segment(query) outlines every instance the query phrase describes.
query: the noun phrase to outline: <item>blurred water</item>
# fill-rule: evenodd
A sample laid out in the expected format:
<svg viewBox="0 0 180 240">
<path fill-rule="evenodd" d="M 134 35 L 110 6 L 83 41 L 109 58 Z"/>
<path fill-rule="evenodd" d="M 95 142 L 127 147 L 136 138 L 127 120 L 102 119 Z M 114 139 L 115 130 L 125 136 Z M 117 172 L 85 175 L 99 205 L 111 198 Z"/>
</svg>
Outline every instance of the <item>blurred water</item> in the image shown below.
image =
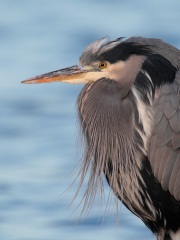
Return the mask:
<svg viewBox="0 0 180 240">
<path fill-rule="evenodd" d="M 69 205 L 75 193 L 74 187 L 62 198 L 63 193 L 73 181 L 73 177 L 69 177 L 77 161 L 76 136 L 76 98 L 82 86 L 71 86 L 64 84 L 53 84 L 28 86 L 20 84 L 21 80 L 41 73 L 76 64 L 82 49 L 92 41 L 103 36 L 108 35 L 113 38 L 121 36 L 141 35 L 161 38 L 179 47 L 180 43 L 180 36 L 179 27 L 180 17 L 179 13 L 180 7 L 179 0 L 169 1 L 165 0 L 155 1 L 157 0 L 147 1 L 140 0 L 134 1 L 86 1 L 37 0 L 26 1 L 0 0 L 0 7 L 0 103 L 0 240 L 52 240 L 71 239 L 75 240 L 102 239 L 106 240 L 127 239 L 154 239 L 153 235 L 149 232 L 140 220 L 135 217 L 123 207 L 120 216 L 120 223 L 116 225 L 116 216 L 113 212 L 113 201 L 104 217 L 104 208 L 100 209 L 98 202 L 94 204 L 89 214 L 84 216 L 82 221 L 77 224 L 81 211 L 80 207 L 71 215 L 83 195 L 83 190 L 78 196 L 76 203 L 69 210 Z M 108 193 L 108 186 L 105 190 L 106 200 Z"/>
</svg>

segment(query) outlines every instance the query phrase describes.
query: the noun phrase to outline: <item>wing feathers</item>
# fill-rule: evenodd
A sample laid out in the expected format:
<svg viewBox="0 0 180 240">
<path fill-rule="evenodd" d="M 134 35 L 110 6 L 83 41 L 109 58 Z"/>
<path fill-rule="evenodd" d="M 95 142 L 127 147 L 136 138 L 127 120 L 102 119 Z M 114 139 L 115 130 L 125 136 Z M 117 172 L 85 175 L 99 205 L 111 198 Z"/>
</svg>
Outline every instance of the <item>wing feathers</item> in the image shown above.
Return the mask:
<svg viewBox="0 0 180 240">
<path fill-rule="evenodd" d="M 175 187 L 176 181 L 176 177 L 178 180 L 178 173 L 180 169 L 180 151 L 177 156 L 176 161 L 173 168 L 170 179 L 169 184 L 169 190 L 173 195 L 173 192 L 175 196 L 177 193 L 175 192 L 177 192 Z"/>
<path fill-rule="evenodd" d="M 175 150 L 179 148 L 180 148 L 180 133 L 177 133 L 176 135 L 175 133 L 172 139 L 172 144 L 173 150 Z"/>
<path fill-rule="evenodd" d="M 179 182 L 180 176 L 180 169 L 179 172 L 178 172 L 176 180 L 175 185 L 173 192 L 174 197 L 179 201 L 180 199 L 180 190 L 179 192 L 180 186 L 180 180 Z"/>
<path fill-rule="evenodd" d="M 165 146 L 172 138 L 174 133 L 171 127 L 171 125 L 170 127 L 168 121 L 166 118 L 163 125 L 162 125 L 158 134 L 157 144 L 159 148 L 160 147 Z"/>
<path fill-rule="evenodd" d="M 157 134 L 160 130 L 162 125 L 163 126 L 166 122 L 166 118 L 164 117 L 164 113 L 161 117 L 160 121 L 158 123 L 157 121 L 153 131 L 153 134 Z M 156 116 L 155 117 L 156 119 Z"/>
<path fill-rule="evenodd" d="M 160 85 L 160 88 L 155 89 L 154 110 L 154 124 L 149 146 L 149 150 L 148 155 L 153 172 L 155 176 L 161 184 L 165 190 L 169 190 L 172 195 L 179 201 L 180 199 L 180 50 L 160 40 L 156 39 L 149 39 L 138 37 L 132 37 L 125 41 L 135 42 L 150 47 L 151 50 L 167 59 L 176 69 L 176 75 L 174 80 L 169 84 L 164 84 Z"/>
<path fill-rule="evenodd" d="M 164 169 L 162 177 L 160 183 L 161 181 L 162 186 L 164 190 L 168 190 L 169 186 L 169 180 L 170 180 L 173 168 L 176 162 L 176 159 L 178 155 L 178 151 L 171 151 L 168 157 L 166 157 L 166 162 L 164 164 Z"/>
<path fill-rule="evenodd" d="M 162 182 L 163 171 L 164 173 L 164 167 L 166 166 L 168 159 L 169 155 L 170 157 L 171 152 L 171 148 L 167 146 L 166 146 L 162 148 L 161 149 L 162 156 L 161 154 L 160 159 L 156 158 L 156 166 L 158 173 L 157 171 L 157 175 L 156 175 L 160 183 L 161 182 L 162 184 L 161 180 Z"/>
<path fill-rule="evenodd" d="M 175 112 L 177 110 L 180 104 L 180 100 L 177 96 L 177 95 L 171 93 L 170 96 L 170 100 L 171 106 L 174 110 Z"/>
<path fill-rule="evenodd" d="M 180 132 L 180 110 L 177 110 L 175 114 L 169 119 L 169 122 L 174 132 L 176 133 Z"/>
<path fill-rule="evenodd" d="M 174 196 L 176 200 L 180 201 L 180 76 L 177 80 L 177 77 L 173 83 L 173 84 L 163 86 L 157 90 L 155 102 L 154 107 L 155 114 L 154 119 L 154 125 L 151 140 L 150 139 L 149 157 L 153 173 L 158 180 L 161 184 L 164 190 L 168 190 Z M 180 75 L 178 70 L 178 74 L 176 76 Z M 169 92 L 167 91 L 169 86 Z"/>
<path fill-rule="evenodd" d="M 167 94 L 166 96 L 166 100 L 163 104 L 164 113 L 167 119 L 171 118 L 176 112 L 177 110 L 177 108 L 179 104 L 177 100 L 177 99 L 176 95 L 171 93 L 172 94 Z"/>
</svg>

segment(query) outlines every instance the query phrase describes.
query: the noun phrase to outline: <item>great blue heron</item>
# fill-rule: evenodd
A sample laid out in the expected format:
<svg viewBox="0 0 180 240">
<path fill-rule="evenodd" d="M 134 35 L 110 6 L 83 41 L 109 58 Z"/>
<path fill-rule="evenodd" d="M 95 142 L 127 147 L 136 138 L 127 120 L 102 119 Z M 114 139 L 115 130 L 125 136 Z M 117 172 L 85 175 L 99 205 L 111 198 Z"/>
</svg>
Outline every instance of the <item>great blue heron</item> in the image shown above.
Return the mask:
<svg viewBox="0 0 180 240">
<path fill-rule="evenodd" d="M 23 81 L 25 83 L 63 82 L 72 83 L 86 83 L 78 98 L 78 106 L 80 122 L 85 139 L 85 152 L 82 167 L 82 182 L 89 166 L 91 167 L 89 181 L 86 193 L 86 200 L 93 198 L 98 185 L 102 186 L 102 175 L 104 174 L 115 195 L 124 203 L 127 208 L 141 219 L 156 235 L 158 240 L 171 239 L 180 240 L 180 50 L 158 39 L 136 37 L 132 37 L 127 39 L 119 38 L 113 41 L 103 38 L 89 45 L 81 55 L 78 65 L 48 73 Z"/>
</svg>

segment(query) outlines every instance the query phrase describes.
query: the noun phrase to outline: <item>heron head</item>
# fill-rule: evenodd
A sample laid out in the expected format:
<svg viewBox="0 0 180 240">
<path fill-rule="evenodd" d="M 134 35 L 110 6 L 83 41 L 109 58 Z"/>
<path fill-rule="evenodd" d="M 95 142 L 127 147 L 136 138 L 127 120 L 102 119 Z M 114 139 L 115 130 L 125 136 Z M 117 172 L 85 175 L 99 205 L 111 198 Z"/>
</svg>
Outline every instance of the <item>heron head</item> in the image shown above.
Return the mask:
<svg viewBox="0 0 180 240">
<path fill-rule="evenodd" d="M 137 74 L 140 70 L 146 56 L 150 54 L 150 50 L 146 47 L 133 42 L 122 41 L 122 38 L 119 38 L 113 41 L 109 41 L 108 38 L 103 38 L 92 43 L 87 47 L 85 49 L 79 59 L 79 64 L 74 66 L 51 72 L 34 77 L 23 81 L 23 83 L 30 84 L 50 82 L 63 82 L 76 84 L 81 82 L 82 84 L 96 81 L 103 78 L 110 79 L 126 85 L 132 84 Z"/>
</svg>

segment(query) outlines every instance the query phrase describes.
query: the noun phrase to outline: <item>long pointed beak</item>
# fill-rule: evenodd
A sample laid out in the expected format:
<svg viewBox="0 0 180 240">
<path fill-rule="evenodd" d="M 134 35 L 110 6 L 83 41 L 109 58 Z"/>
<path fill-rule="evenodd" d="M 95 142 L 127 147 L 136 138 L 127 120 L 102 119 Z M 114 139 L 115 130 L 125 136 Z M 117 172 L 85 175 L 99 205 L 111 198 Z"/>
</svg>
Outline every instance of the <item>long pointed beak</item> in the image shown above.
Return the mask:
<svg viewBox="0 0 180 240">
<path fill-rule="evenodd" d="M 76 65 L 71 67 L 70 67 L 55 71 L 40 75 L 26 80 L 22 81 L 22 83 L 29 84 L 47 83 L 52 82 L 58 82 L 77 83 L 86 83 L 85 77 L 88 71 L 80 68 Z"/>
</svg>

